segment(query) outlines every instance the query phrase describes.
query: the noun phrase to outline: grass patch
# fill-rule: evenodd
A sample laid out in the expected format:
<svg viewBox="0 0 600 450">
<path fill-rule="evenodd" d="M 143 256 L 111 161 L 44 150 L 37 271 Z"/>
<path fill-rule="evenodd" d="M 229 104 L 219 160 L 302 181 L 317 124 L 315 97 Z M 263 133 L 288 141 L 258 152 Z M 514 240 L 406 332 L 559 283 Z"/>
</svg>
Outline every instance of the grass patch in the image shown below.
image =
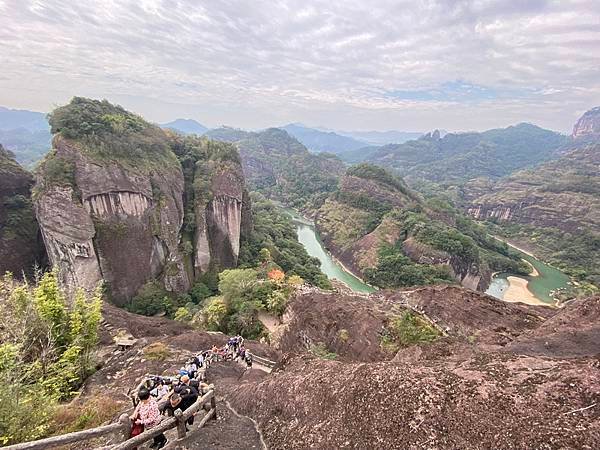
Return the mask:
<svg viewBox="0 0 600 450">
<path fill-rule="evenodd" d="M 381 347 L 390 352 L 397 351 L 402 348 L 417 344 L 427 343 L 435 341 L 442 334 L 427 319 L 411 311 L 407 311 L 400 315 L 392 317 L 384 334 L 381 339 Z"/>
<path fill-rule="evenodd" d="M 108 395 L 100 395 L 89 400 L 82 404 L 73 403 L 61 405 L 55 410 L 50 426 L 49 434 L 51 435 L 68 433 L 96 427 L 115 418 L 119 412 L 123 409 L 124 405 Z"/>
<path fill-rule="evenodd" d="M 338 333 L 338 339 L 343 342 L 345 343 L 349 340 L 350 336 L 349 332 L 345 329 L 341 329 Z"/>
<path fill-rule="evenodd" d="M 170 354 L 170 350 L 168 346 L 161 342 L 157 342 L 150 344 L 143 349 L 144 356 L 147 360 L 158 361 L 163 361 L 167 359 Z"/>
<path fill-rule="evenodd" d="M 318 344 L 313 344 L 310 348 L 310 352 L 314 355 L 322 359 L 333 360 L 337 359 L 337 354 L 330 351 L 324 343 L 320 342 Z"/>
</svg>

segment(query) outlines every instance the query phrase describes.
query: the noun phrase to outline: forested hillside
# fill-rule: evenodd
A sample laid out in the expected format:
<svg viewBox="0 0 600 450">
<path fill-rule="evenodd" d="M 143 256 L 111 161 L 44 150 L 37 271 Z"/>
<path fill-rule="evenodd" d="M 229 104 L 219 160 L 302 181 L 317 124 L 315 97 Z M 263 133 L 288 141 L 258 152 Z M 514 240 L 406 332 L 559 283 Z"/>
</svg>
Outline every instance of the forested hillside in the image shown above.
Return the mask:
<svg viewBox="0 0 600 450">
<path fill-rule="evenodd" d="M 317 214 L 317 225 L 325 242 L 334 254 L 357 273 L 364 275 L 370 283 L 383 287 L 393 287 L 456 281 L 473 289 L 485 289 L 489 282 L 492 271 L 508 270 L 520 273 L 528 273 L 529 269 L 501 243 L 488 236 L 484 228 L 477 225 L 449 205 L 438 200 L 425 200 L 415 192 L 408 188 L 402 180 L 384 169 L 368 164 L 362 164 L 348 169 L 340 184 L 340 188 L 327 199 Z"/>
<path fill-rule="evenodd" d="M 581 281 L 588 280 L 600 286 L 600 144 L 585 144 L 557 160 L 546 163 L 531 170 L 520 171 L 495 183 L 484 184 L 474 181 L 465 185 L 464 192 L 468 212 L 477 219 L 488 220 L 498 224 L 495 229 L 499 234 L 533 244 L 539 256 L 575 276 Z"/>
<path fill-rule="evenodd" d="M 556 157 L 561 146 L 568 141 L 566 136 L 529 124 L 523 123 L 509 128 L 489 130 L 482 133 L 451 133 L 440 138 L 439 133 L 427 134 L 419 139 L 396 145 L 386 145 L 373 152 L 366 153 L 369 162 L 393 169 L 410 182 L 422 180 L 447 184 L 456 184 L 481 176 L 496 178 L 509 174 L 516 170 L 532 166 Z"/>
<path fill-rule="evenodd" d="M 297 140 L 281 129 L 273 128 L 256 133 L 246 132 L 230 128 L 221 128 L 207 132 L 207 136 L 219 140 L 234 142 L 240 152 L 247 181 L 251 189 L 257 190 L 270 198 L 298 208 L 311 209 L 318 208 L 329 194 L 337 188 L 338 179 L 344 170 L 344 164 L 332 154 L 312 154 Z"/>
</svg>

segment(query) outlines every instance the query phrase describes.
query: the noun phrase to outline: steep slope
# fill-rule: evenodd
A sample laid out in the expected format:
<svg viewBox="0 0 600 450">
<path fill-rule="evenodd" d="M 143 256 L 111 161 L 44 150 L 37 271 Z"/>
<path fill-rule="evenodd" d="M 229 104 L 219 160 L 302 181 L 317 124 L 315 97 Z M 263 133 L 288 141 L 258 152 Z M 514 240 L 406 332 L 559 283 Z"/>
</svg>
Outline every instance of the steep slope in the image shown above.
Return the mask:
<svg viewBox="0 0 600 450">
<path fill-rule="evenodd" d="M 51 139 L 50 128 L 45 115 L 46 114 L 24 110 L 14 110 L 0 107 L 0 141 L 4 146 L 15 154 L 15 158 L 18 163 L 29 169 L 33 168 L 43 157 L 49 150 L 51 146 Z"/>
<path fill-rule="evenodd" d="M 159 125 L 165 129 L 169 129 L 185 134 L 190 134 L 203 135 L 209 129 L 193 119 L 176 119 L 176 120 L 166 123 Z"/>
<path fill-rule="evenodd" d="M 414 291 L 402 291 L 362 298 L 337 294 L 306 293 L 292 303 L 280 342 L 283 348 L 297 354 L 288 356 L 281 370 L 258 382 L 250 380 L 227 391 L 228 399 L 240 412 L 257 419 L 269 447 L 287 449 L 318 448 L 468 448 L 473 449 L 596 448 L 600 442 L 598 361 L 591 345 L 577 355 L 563 356 L 562 350 L 600 332 L 597 318 L 600 304 L 596 297 L 567 307 L 548 319 L 540 316 L 537 308 L 505 304 L 484 295 L 453 287 L 428 287 Z M 403 344 L 391 361 L 380 352 L 396 316 L 406 314 L 407 308 L 413 316 L 422 313 L 418 326 L 427 328 L 434 324 L 446 334 L 435 339 L 417 340 Z M 313 342 L 323 342 L 336 360 L 330 361 L 306 354 Z M 521 353 L 527 341 L 540 344 L 536 352 Z M 403 322 L 403 336 L 414 336 L 408 322 Z M 585 330 L 577 329 L 572 325 L 584 320 Z M 541 346 L 542 335 L 552 343 Z M 562 339 L 562 349 L 553 348 Z M 318 316 L 324 317 L 321 324 L 314 318 Z M 341 312 L 340 322 L 334 319 Z"/>
<path fill-rule="evenodd" d="M 541 257 L 557 265 L 583 280 L 588 280 L 600 286 L 600 185 L 600 136 L 596 129 L 600 109 L 594 108 L 583 115 L 574 128 L 573 139 L 561 148 L 562 157 L 540 165 L 534 169 L 521 171 L 499 180 L 480 179 L 472 180 L 463 186 L 462 195 L 466 211 L 477 219 L 493 221 L 499 225 L 495 232 L 526 243 Z"/>
<path fill-rule="evenodd" d="M 338 178 L 343 172 L 344 166 L 340 160 L 331 155 L 312 154 L 299 142 L 283 130 L 272 128 L 256 133 L 250 133 L 228 128 L 209 131 L 208 135 L 212 138 L 234 142 L 240 152 L 246 178 L 250 187 L 274 199 L 296 207 L 313 208 L 321 204 L 325 197 L 336 189 Z"/>
<path fill-rule="evenodd" d="M 511 255 L 506 247 L 495 242 L 473 223 L 457 212 L 445 206 L 427 202 L 407 187 L 403 181 L 377 166 L 363 164 L 349 168 L 342 180 L 338 191 L 327 199 L 318 211 L 316 223 L 324 241 L 333 254 L 356 273 L 366 277 L 369 282 L 381 287 L 409 286 L 455 280 L 472 289 L 485 289 L 489 282 L 492 270 L 510 267 L 518 271 L 528 273 L 517 258 Z"/>
<path fill-rule="evenodd" d="M 168 291 L 178 293 L 187 291 L 198 272 L 204 271 L 214 262 L 226 267 L 235 266 L 239 247 L 244 186 L 239 163 L 233 168 L 215 164 L 212 172 L 211 158 L 222 158 L 219 152 L 204 152 L 191 142 L 177 145 L 177 137 L 171 137 L 159 128 L 117 106 L 108 103 L 75 97 L 70 104 L 54 111 L 50 118 L 54 138 L 52 151 L 43 162 L 38 173 L 35 191 L 35 208 L 51 263 L 58 268 L 62 282 L 71 287 L 78 286 L 92 290 L 102 278 L 106 281 L 109 294 L 115 303 L 122 305 L 128 302 L 145 283 L 157 279 Z M 184 204 L 185 182 L 182 165 L 173 151 L 176 146 L 181 155 L 198 149 L 195 162 L 206 171 L 197 179 L 188 180 L 201 194 L 202 201 Z M 188 246 L 180 245 L 184 218 L 188 204 L 201 218 L 197 223 L 199 231 L 194 241 Z M 187 262 L 191 254 L 195 254 L 195 271 Z M 193 236 L 196 230 L 196 222 L 192 220 L 189 231 Z"/>
<path fill-rule="evenodd" d="M 316 129 L 307 127 L 300 124 L 289 124 L 280 128 L 286 131 L 292 136 L 302 143 L 305 147 L 314 152 L 327 152 L 340 155 L 348 151 L 356 150 L 365 146 L 367 143 L 348 136 L 344 136 L 331 131 L 323 131 Z"/>
<path fill-rule="evenodd" d="M 491 130 L 481 133 L 450 133 L 441 138 L 439 132 L 430 133 L 417 140 L 398 145 L 385 145 L 368 157 L 368 162 L 392 168 L 409 181 L 422 179 L 440 183 L 459 183 L 479 176 L 500 177 L 522 168 L 528 167 L 551 159 L 557 155 L 558 150 L 567 140 L 566 136 L 529 124 L 524 123 L 507 128 Z"/>
<path fill-rule="evenodd" d="M 31 194 L 31 189 L 34 183 L 33 176 L 16 163 L 14 156 L 10 151 L 6 150 L 0 144 L 0 275 L 8 271 L 19 277 L 22 273 L 31 274 L 35 265 L 43 266 L 45 262 L 45 254 L 34 215 L 33 208 L 30 198 Z"/>
</svg>

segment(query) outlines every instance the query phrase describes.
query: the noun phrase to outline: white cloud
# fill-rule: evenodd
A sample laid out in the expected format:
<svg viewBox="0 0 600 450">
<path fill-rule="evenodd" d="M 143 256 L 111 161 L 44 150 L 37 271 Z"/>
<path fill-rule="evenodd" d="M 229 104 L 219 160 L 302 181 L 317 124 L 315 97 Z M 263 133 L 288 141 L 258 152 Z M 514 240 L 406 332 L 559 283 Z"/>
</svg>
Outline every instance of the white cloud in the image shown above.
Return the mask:
<svg viewBox="0 0 600 450">
<path fill-rule="evenodd" d="M 578 113 L 600 103 L 600 1 L 431 1 L 422 2 L 385 0 L 376 2 L 307 0 L 298 8 L 295 2 L 224 0 L 201 1 L 171 0 L 68 2 L 61 0 L 0 0 L 0 105 L 45 110 L 76 95 L 105 97 L 137 111 L 156 121 L 188 115 L 214 126 L 223 123 L 246 127 L 262 127 L 295 120 L 334 128 L 405 129 L 479 129 L 527 120 L 560 130 L 569 130 Z M 401 99 L 386 96 L 387 92 L 431 90 L 460 80 L 493 92 L 528 92 L 532 95 L 474 101 L 472 96 L 450 101 Z"/>
</svg>

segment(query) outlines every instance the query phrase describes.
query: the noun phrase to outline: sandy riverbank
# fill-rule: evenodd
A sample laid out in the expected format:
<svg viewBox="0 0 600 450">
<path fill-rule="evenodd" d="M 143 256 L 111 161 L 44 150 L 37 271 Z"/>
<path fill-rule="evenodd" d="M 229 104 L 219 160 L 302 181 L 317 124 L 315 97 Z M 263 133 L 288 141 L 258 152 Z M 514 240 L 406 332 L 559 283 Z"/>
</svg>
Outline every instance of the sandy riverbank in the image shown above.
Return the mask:
<svg viewBox="0 0 600 450">
<path fill-rule="evenodd" d="M 554 306 L 554 305 L 543 301 L 534 296 L 528 288 L 528 281 L 519 277 L 509 276 L 507 279 L 509 286 L 502 299 L 503 301 L 512 302 L 522 302 L 530 305 L 549 306 Z"/>
</svg>

